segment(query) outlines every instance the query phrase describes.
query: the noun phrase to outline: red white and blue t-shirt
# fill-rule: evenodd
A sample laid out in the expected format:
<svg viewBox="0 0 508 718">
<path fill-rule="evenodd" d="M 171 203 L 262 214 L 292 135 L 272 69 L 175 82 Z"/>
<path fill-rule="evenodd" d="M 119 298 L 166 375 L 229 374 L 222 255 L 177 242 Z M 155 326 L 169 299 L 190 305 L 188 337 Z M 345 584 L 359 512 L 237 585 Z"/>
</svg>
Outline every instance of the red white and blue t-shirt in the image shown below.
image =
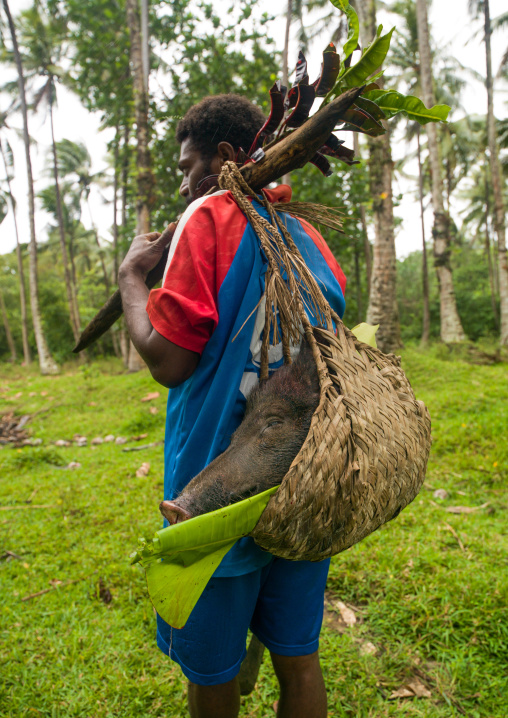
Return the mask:
<svg viewBox="0 0 508 718">
<path fill-rule="evenodd" d="M 151 291 L 146 308 L 152 325 L 167 340 L 202 355 L 194 374 L 178 387 L 169 391 L 166 422 L 164 498 L 170 500 L 175 498 L 192 478 L 227 448 L 232 434 L 243 419 L 246 397 L 258 381 L 265 307 L 262 300 L 267 262 L 254 231 L 228 191 L 222 190 L 194 201 L 181 218 L 171 244 L 162 287 Z M 281 217 L 329 303 L 341 317 L 344 312 L 345 276 L 321 235 L 308 223 L 284 213 Z M 232 576 L 250 572 L 268 563 L 271 555 L 261 550 L 249 537 L 236 543 L 216 571 L 215 576 Z M 292 194 L 289 186 L 282 185 L 265 193 L 271 202 L 288 202 Z M 269 349 L 270 371 L 283 365 L 282 348 L 280 344 Z M 268 220 L 266 210 L 254 200 L 257 211 Z"/>
</svg>

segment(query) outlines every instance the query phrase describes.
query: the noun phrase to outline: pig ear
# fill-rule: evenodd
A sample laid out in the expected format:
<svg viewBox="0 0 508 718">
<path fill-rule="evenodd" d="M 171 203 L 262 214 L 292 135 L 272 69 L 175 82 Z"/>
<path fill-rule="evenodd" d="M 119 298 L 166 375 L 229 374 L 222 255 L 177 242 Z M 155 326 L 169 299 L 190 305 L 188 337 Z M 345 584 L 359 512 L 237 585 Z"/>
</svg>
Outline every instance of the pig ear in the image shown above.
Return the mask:
<svg viewBox="0 0 508 718">
<path fill-rule="evenodd" d="M 310 345 L 304 334 L 301 344 L 300 351 L 295 363 L 303 370 L 302 372 L 307 381 L 308 384 L 315 393 L 319 395 L 320 391 L 319 380 L 317 369 Z"/>
</svg>

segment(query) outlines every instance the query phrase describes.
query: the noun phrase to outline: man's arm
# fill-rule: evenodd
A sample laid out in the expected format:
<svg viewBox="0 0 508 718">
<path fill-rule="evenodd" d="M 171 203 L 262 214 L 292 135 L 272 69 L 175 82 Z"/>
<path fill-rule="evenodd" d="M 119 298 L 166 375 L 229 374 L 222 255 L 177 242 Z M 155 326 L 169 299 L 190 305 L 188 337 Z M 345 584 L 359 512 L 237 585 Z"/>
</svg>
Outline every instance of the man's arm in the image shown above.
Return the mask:
<svg viewBox="0 0 508 718">
<path fill-rule="evenodd" d="M 152 233 L 135 237 L 128 252 L 119 270 L 118 280 L 128 332 L 135 347 L 147 365 L 154 379 L 167 388 L 174 388 L 190 377 L 198 365 L 200 357 L 198 353 L 183 348 L 166 339 L 154 329 L 146 311 L 149 291 L 145 284 L 145 276 L 157 264 L 163 253 L 165 248 L 171 241 L 176 225 L 172 223 L 164 237 L 158 233 Z"/>
</svg>

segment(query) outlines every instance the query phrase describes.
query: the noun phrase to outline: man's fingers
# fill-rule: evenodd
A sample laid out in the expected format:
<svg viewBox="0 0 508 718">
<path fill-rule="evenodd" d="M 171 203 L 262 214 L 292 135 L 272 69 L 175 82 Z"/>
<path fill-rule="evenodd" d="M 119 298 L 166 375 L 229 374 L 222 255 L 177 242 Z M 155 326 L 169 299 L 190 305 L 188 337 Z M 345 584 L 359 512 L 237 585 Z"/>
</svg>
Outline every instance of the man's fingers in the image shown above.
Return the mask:
<svg viewBox="0 0 508 718">
<path fill-rule="evenodd" d="M 168 226 L 158 238 L 158 244 L 164 247 L 166 247 L 171 241 L 177 226 L 178 225 L 172 221 Z"/>
<path fill-rule="evenodd" d="M 152 232 L 141 236 L 145 239 L 150 242 L 156 241 L 161 235 L 159 232 Z"/>
</svg>

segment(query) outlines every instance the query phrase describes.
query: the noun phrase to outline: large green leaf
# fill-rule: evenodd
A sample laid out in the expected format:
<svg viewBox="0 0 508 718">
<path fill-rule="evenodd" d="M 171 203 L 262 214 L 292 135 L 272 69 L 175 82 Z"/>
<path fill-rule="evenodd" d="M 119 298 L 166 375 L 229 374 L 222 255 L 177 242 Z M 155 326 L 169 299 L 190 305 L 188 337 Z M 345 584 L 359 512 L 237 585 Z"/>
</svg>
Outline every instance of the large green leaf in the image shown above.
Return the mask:
<svg viewBox="0 0 508 718">
<path fill-rule="evenodd" d="M 377 348 L 377 344 L 376 342 L 375 335 L 379 327 L 379 324 L 375 325 L 371 325 L 367 323 L 363 322 L 351 329 L 351 332 L 355 335 L 357 339 L 370 346 Z"/>
<path fill-rule="evenodd" d="M 374 137 L 380 136 L 386 132 L 385 128 L 367 112 L 354 106 L 342 113 L 341 120 L 344 124 L 335 128 L 339 131 L 355 131 L 364 133 Z"/>
<path fill-rule="evenodd" d="M 349 4 L 349 0 L 330 0 L 334 6 L 345 13 L 348 19 L 348 37 L 342 51 L 344 60 L 351 55 L 358 45 L 359 31 L 359 22 L 358 17 L 353 7 Z"/>
<path fill-rule="evenodd" d="M 366 49 L 357 63 L 349 68 L 340 78 L 336 86 L 331 93 L 331 97 L 337 95 L 346 88 L 361 86 L 372 75 L 380 68 L 389 50 L 391 38 L 394 28 L 384 35 L 381 35 L 382 25 L 380 25 L 378 29 L 376 37 L 373 41 Z"/>
<path fill-rule="evenodd" d="M 148 592 L 153 605 L 161 617 L 173 627 L 180 628 L 184 626 L 191 612 L 211 577 L 225 555 L 238 539 L 248 535 L 254 528 L 270 497 L 279 487 L 274 487 L 262 493 L 232 505 L 158 531 L 152 539 L 140 539 L 138 551 L 132 556 L 132 563 L 140 562 L 146 570 Z"/>
<path fill-rule="evenodd" d="M 365 97 L 373 102 L 383 111 L 388 119 L 400 113 L 413 120 L 425 125 L 427 122 L 446 121 L 450 108 L 448 105 L 436 105 L 431 108 L 427 108 L 419 98 L 412 96 L 406 96 L 394 90 L 387 91 L 379 89 L 370 91 L 365 93 Z"/>
</svg>

